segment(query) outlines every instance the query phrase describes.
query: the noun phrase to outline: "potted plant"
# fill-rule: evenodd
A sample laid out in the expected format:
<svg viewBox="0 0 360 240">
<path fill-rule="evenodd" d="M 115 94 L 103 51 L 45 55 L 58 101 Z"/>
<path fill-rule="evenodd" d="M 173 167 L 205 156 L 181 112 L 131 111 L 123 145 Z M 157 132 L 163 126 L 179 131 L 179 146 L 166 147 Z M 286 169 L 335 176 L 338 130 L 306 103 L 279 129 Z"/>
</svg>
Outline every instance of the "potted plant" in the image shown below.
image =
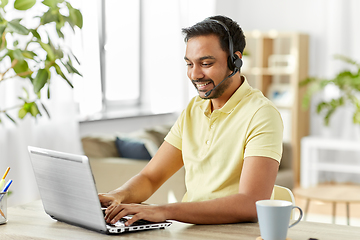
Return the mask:
<svg viewBox="0 0 360 240">
<path fill-rule="evenodd" d="M 50 90 L 51 78 L 52 73 L 58 75 L 72 87 L 73 86 L 69 78 L 70 75 L 75 74 L 81 75 L 74 66 L 73 61 L 79 63 L 69 47 L 65 44 L 63 31 L 66 26 L 70 26 L 73 31 L 77 28 L 81 29 L 83 24 L 82 13 L 77 9 L 73 8 L 71 4 L 65 0 L 44 0 L 40 3 L 35 0 L 15 0 L 12 7 L 7 0 L 0 0 L 0 89 L 3 82 L 20 78 L 24 80 L 23 95 L 17 96 L 20 103 L 14 106 L 0 107 L 0 120 L 5 117 L 16 123 L 16 118 L 9 113 L 12 110 L 17 109 L 17 117 L 23 119 L 27 114 L 34 117 L 41 116 L 44 112 L 50 117 L 49 113 L 45 106 L 41 100 L 41 90 L 47 85 L 47 99 L 51 96 Z M 17 11 L 27 11 L 27 13 L 38 13 L 31 21 L 31 26 L 25 17 L 29 18 L 29 14 L 21 14 L 21 18 L 12 18 Z M 45 10 L 39 13 L 39 8 Z"/>
<path fill-rule="evenodd" d="M 325 113 L 324 118 L 324 123 L 327 127 L 329 125 L 329 121 L 332 115 L 339 107 L 343 106 L 347 103 L 352 104 L 355 108 L 353 116 L 353 123 L 360 124 L 360 99 L 358 98 L 360 93 L 360 64 L 348 57 L 341 55 L 335 55 L 334 58 L 342 61 L 348 64 L 353 66 L 355 70 L 352 71 L 347 69 L 340 72 L 334 78 L 330 79 L 323 79 L 312 77 L 310 77 L 300 82 L 300 86 L 308 85 L 308 88 L 304 96 L 303 101 L 303 105 L 306 109 L 309 105 L 311 100 L 312 95 L 322 90 L 329 85 L 334 85 L 340 89 L 340 95 L 331 99 L 327 101 L 322 101 L 317 104 L 316 112 L 319 114 L 323 112 Z"/>
</svg>

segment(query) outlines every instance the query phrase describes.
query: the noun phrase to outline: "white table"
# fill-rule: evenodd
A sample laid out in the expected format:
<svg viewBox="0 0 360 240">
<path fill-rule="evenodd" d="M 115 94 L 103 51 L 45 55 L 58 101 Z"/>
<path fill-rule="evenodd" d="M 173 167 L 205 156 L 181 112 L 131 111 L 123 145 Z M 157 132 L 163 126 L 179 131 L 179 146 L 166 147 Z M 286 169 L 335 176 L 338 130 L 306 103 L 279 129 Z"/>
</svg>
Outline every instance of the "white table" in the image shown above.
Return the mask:
<svg viewBox="0 0 360 240">
<path fill-rule="evenodd" d="M 360 141 L 341 140 L 324 138 L 314 137 L 309 136 L 302 138 L 301 143 L 301 173 L 300 186 L 303 188 L 307 188 L 312 186 L 316 186 L 319 182 L 318 176 L 320 171 L 338 172 L 349 173 L 355 173 L 360 174 L 360 165 L 355 165 L 324 162 L 319 162 L 319 150 L 328 150 L 351 151 L 360 151 Z"/>
</svg>

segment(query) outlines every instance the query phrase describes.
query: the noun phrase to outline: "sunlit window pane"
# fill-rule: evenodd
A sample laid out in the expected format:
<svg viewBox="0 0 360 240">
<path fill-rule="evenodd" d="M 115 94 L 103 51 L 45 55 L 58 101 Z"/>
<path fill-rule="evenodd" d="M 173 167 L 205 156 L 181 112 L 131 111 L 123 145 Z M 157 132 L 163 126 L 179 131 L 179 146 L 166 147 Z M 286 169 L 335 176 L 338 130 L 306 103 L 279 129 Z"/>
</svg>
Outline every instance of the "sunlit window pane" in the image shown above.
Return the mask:
<svg viewBox="0 0 360 240">
<path fill-rule="evenodd" d="M 105 47 L 105 96 L 107 101 L 138 100 L 140 93 L 139 55 L 140 47 L 140 0 L 105 0 L 105 7 L 106 40 Z"/>
</svg>

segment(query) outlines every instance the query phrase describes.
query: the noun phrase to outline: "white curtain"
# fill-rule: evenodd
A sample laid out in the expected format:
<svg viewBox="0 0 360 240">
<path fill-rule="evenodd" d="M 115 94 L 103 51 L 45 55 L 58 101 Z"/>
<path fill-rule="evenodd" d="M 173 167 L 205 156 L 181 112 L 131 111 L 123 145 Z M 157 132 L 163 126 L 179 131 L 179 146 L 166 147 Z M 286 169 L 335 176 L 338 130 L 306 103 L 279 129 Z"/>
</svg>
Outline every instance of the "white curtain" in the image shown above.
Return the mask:
<svg viewBox="0 0 360 240">
<path fill-rule="evenodd" d="M 11 187 L 12 194 L 8 199 L 9 206 L 25 203 L 33 200 L 39 198 L 37 188 L 27 150 L 28 145 L 75 153 L 82 153 L 82 149 L 80 144 L 76 108 L 73 98 L 72 89 L 63 81 L 54 77 L 52 81 L 53 86 L 51 88 L 52 95 L 51 100 L 45 103 L 51 115 L 50 120 L 46 115 L 36 120 L 28 116 L 22 121 L 19 120 L 17 126 L 2 116 L 3 122 L 0 126 L 0 172 L 4 172 L 7 167 L 11 169 L 6 179 L 13 179 L 13 183 Z M 0 84 L 0 106 L 3 108 L 7 106 L 13 106 L 13 99 L 17 97 L 16 93 L 21 87 L 20 81 L 7 80 L 7 84 Z M 16 116 L 16 112 L 13 112 L 13 116 Z"/>
<path fill-rule="evenodd" d="M 22 121 L 17 118 L 17 109 L 10 112 L 11 116 L 17 121 L 17 126 L 13 123 L 2 114 L 0 116 L 2 120 L 2 124 L 0 124 L 0 173 L 2 177 L 7 167 L 11 168 L 6 180 L 12 179 L 13 183 L 10 189 L 12 193 L 8 199 L 8 206 L 21 204 L 32 201 L 39 198 L 38 191 L 27 149 L 28 145 L 39 147 L 79 154 L 82 153 L 82 149 L 79 134 L 79 127 L 77 117 L 77 106 L 74 101 L 73 90 L 65 81 L 53 73 L 51 81 L 52 85 L 50 90 L 51 94 L 51 100 L 46 99 L 47 93 L 45 88 L 41 95 L 45 98 L 44 103 L 49 111 L 51 117 L 50 120 L 44 112 L 42 117 L 36 119 L 26 116 Z M 6 80 L 0 83 L 0 109 L 5 109 L 20 104 L 16 97 L 22 94 L 22 86 L 29 86 L 29 80 L 17 78 Z M 70 42 L 78 42 L 82 40 L 77 38 L 67 39 Z M 14 2 L 10 1 L 9 5 Z M 77 55 L 82 60 L 81 56 Z M 76 81 L 76 79 L 71 80 Z"/>
</svg>

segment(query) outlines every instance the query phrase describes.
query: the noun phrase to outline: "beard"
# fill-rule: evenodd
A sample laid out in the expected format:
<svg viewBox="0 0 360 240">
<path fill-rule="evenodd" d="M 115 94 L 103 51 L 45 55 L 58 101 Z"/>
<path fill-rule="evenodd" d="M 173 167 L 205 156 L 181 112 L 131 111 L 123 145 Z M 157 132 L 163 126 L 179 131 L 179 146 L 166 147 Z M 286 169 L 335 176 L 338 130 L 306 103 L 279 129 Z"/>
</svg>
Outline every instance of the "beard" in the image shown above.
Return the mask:
<svg viewBox="0 0 360 240">
<path fill-rule="evenodd" d="M 201 99 L 215 99 L 221 97 L 224 92 L 226 91 L 233 80 L 230 78 L 221 83 L 216 89 L 212 91 L 210 95 L 207 97 L 203 97 L 199 95 Z M 196 83 L 200 83 L 201 82 L 205 83 L 206 82 L 211 82 L 208 84 L 213 84 L 214 86 L 213 90 L 216 86 L 213 80 L 212 79 L 209 79 L 205 80 L 192 80 L 192 82 L 195 88 L 198 92 L 198 93 L 203 92 L 207 92 L 211 90 L 205 91 L 203 90 L 199 91 L 196 85 Z"/>
</svg>

